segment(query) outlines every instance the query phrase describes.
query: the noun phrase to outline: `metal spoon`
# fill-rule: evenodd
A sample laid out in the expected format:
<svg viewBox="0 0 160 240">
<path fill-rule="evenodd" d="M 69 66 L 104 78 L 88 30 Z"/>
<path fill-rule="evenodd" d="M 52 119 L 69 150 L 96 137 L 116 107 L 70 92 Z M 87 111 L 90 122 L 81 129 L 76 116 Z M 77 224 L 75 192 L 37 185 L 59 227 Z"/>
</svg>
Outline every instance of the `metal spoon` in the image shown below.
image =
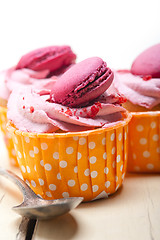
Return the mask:
<svg viewBox="0 0 160 240">
<path fill-rule="evenodd" d="M 76 197 L 66 198 L 51 200 L 45 200 L 36 195 L 26 183 L 16 175 L 10 171 L 2 168 L 0 168 L 0 175 L 2 175 L 7 178 L 13 182 L 18 186 L 21 191 L 23 195 L 23 201 L 20 205 L 13 207 L 13 210 L 17 212 L 19 214 L 26 217 L 34 219 L 47 219 L 62 215 L 68 212 L 72 209 L 77 207 L 83 200 L 83 197 Z"/>
</svg>

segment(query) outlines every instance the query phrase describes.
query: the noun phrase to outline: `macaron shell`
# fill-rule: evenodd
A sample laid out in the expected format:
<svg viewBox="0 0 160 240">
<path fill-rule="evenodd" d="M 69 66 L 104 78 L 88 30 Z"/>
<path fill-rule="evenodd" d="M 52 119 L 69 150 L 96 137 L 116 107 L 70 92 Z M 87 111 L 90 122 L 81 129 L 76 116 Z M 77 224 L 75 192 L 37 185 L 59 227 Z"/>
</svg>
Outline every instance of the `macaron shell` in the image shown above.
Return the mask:
<svg viewBox="0 0 160 240">
<path fill-rule="evenodd" d="M 71 105 L 75 106 L 83 102 L 91 100 L 98 97 L 100 95 L 109 87 L 112 82 L 113 78 L 113 74 L 106 64 L 101 58 L 97 57 L 93 57 L 91 58 L 85 59 L 85 60 L 77 64 L 72 67 L 59 78 L 51 92 L 51 99 L 55 99 L 53 100 L 58 103 L 62 103 L 68 100 L 70 96 L 70 94 L 74 91 L 75 96 L 81 89 L 83 92 L 83 99 L 78 97 L 76 100 L 76 105 L 74 103 Z M 96 81 L 99 81 L 99 85 L 94 87 L 91 91 L 87 91 L 89 87 L 94 84 L 94 83 L 93 79 L 96 78 Z M 102 75 L 97 77 L 101 70 L 102 67 L 104 72 L 105 71 Z M 89 93 L 88 92 L 90 93 L 86 95 L 85 93 Z"/>
<path fill-rule="evenodd" d="M 51 46 L 49 47 L 48 47 L 37 49 L 23 56 L 22 57 L 16 67 L 16 69 L 27 68 L 37 71 L 47 69 L 51 71 L 55 71 L 64 66 L 67 66 L 74 62 L 76 58 L 76 55 L 74 54 L 69 46 Z"/>
<path fill-rule="evenodd" d="M 139 75 L 151 75 L 152 77 L 159 78 L 160 76 L 160 43 L 149 48 L 140 54 L 134 61 L 131 67 L 131 70 L 132 74 Z"/>
</svg>

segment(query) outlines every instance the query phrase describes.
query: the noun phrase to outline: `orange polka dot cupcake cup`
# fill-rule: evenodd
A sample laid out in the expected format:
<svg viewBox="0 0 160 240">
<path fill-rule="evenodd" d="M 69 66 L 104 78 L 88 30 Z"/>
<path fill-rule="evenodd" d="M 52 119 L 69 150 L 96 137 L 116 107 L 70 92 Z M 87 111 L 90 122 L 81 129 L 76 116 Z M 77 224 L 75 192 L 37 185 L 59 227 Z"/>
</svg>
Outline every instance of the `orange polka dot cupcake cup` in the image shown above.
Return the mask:
<svg viewBox="0 0 160 240">
<path fill-rule="evenodd" d="M 0 107 L 0 127 L 3 137 L 8 153 L 9 159 L 9 163 L 14 166 L 18 167 L 18 164 L 15 151 L 13 141 L 11 135 L 8 131 L 6 127 L 7 121 L 8 121 L 7 116 L 7 107 L 1 106 Z"/>
<path fill-rule="evenodd" d="M 84 201 L 90 201 L 95 199 L 108 197 L 109 194 L 113 194 L 121 186 L 125 176 L 127 164 L 128 146 L 128 123 L 132 117 L 130 113 L 127 113 L 122 121 L 111 127 L 79 132 L 57 133 L 42 133 L 44 134 L 24 132 L 18 130 L 9 122 L 7 126 L 8 129 L 12 135 L 18 161 L 23 178 L 31 187 L 35 193 L 46 199 L 54 199 L 66 197 L 73 197 L 80 196 L 84 197 Z"/>
<path fill-rule="evenodd" d="M 126 169 L 130 172 L 152 172 L 150 173 L 156 172 L 160 172 L 160 111 L 149 111 L 147 112 L 132 112 L 133 117 L 132 118 L 129 124 L 129 146 L 128 165 L 128 169 Z"/>
</svg>

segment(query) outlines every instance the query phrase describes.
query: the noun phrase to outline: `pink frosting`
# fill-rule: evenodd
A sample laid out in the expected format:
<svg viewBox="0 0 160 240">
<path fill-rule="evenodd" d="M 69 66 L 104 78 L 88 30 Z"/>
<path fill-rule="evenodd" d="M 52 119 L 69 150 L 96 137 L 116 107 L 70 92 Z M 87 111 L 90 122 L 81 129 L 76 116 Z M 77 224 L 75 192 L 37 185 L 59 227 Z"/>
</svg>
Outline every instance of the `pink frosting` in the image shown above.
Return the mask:
<svg viewBox="0 0 160 240">
<path fill-rule="evenodd" d="M 160 104 L 160 78 L 152 78 L 149 76 L 144 76 L 143 78 L 139 76 L 134 75 L 129 72 L 121 71 L 123 72 L 114 72 L 114 83 L 113 81 L 114 86 L 119 93 L 124 95 L 131 103 L 144 107 L 147 109 L 151 109 L 157 105 Z"/>
<path fill-rule="evenodd" d="M 8 100 L 8 99 L 10 95 L 10 91 L 7 86 L 6 81 L 6 71 L 1 71 L 0 74 L 0 98 L 7 100 Z"/>
<path fill-rule="evenodd" d="M 11 92 L 15 89 L 19 88 L 20 87 L 29 87 L 31 86 L 36 88 L 40 88 L 40 89 L 44 87 L 47 88 L 47 85 L 49 85 L 48 87 L 52 84 L 54 83 L 57 78 L 55 77 L 47 79 L 45 79 L 49 72 L 49 70 L 38 71 L 34 71 L 29 69 L 25 69 L 25 68 L 18 70 L 14 69 L 16 68 L 14 67 L 11 68 L 0 72 L 0 98 L 2 98 L 6 100 L 8 100 L 9 97 Z"/>
<path fill-rule="evenodd" d="M 110 95 L 106 92 L 88 106 L 83 108 L 71 108 L 64 106 L 60 104 L 49 102 L 50 96 L 50 90 L 46 89 L 36 90 L 36 91 L 30 88 L 22 88 L 18 90 L 14 90 L 10 96 L 8 103 L 8 119 L 10 119 L 18 129 L 22 131 L 37 132 L 41 133 L 46 132 L 54 132 L 59 129 L 66 131 L 79 131 L 92 129 L 96 127 L 107 127 L 115 124 L 122 119 L 122 114 L 120 113 L 125 111 L 125 109 L 119 105 L 119 95 Z"/>
</svg>

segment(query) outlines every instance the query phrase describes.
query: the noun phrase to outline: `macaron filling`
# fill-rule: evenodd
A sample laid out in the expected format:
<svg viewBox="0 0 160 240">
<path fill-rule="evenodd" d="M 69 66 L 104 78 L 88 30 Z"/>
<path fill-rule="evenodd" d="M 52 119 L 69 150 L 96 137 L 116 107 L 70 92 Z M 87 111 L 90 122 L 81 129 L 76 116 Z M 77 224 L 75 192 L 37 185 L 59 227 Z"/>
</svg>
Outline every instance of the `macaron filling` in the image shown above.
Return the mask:
<svg viewBox="0 0 160 240">
<path fill-rule="evenodd" d="M 78 86 L 76 90 L 75 88 L 75 93 L 73 90 L 72 93 L 68 95 L 68 99 L 66 101 L 62 102 L 63 105 L 72 106 L 76 105 L 74 104 L 76 99 L 83 97 L 83 96 L 86 92 L 86 88 L 84 87 Z M 99 78 L 100 77 L 96 77 L 92 82 L 93 76 L 89 79 L 89 84 L 87 80 L 86 81 L 87 92 L 89 93 L 91 90 L 96 88 L 97 87 L 98 87 L 104 83 L 103 80 L 105 80 L 107 76 L 108 78 L 111 73 L 112 72 L 107 71 Z M 84 106 L 88 103 L 82 103 Z M 76 92 L 76 96 L 75 94 Z"/>
<path fill-rule="evenodd" d="M 48 62 L 54 55 L 54 57 L 59 54 L 57 53 L 55 51 L 53 52 L 48 52 L 44 54 L 41 56 L 41 55 L 35 58 L 24 67 L 31 69 L 36 69 L 37 67 L 37 62 L 39 66 L 40 63 L 42 63 L 47 60 Z M 18 70 L 18 67 L 17 68 Z"/>
</svg>

